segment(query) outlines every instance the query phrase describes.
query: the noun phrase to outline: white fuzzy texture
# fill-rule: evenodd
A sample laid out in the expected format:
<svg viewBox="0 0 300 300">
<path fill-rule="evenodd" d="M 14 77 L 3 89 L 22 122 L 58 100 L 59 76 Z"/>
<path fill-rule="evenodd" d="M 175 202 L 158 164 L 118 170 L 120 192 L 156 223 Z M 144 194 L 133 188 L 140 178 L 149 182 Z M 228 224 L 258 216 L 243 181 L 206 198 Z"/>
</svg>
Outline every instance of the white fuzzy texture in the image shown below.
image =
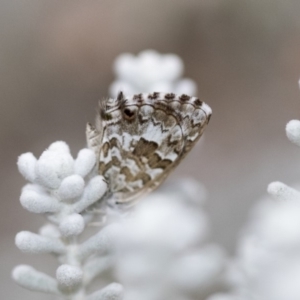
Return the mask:
<svg viewBox="0 0 300 300">
<path fill-rule="evenodd" d="M 215 294 L 207 298 L 206 300 L 247 300 L 245 299 L 235 295 L 226 294 L 222 293 L 217 293 L 219 294 Z M 261 300 L 263 300 L 262 298 Z"/>
<path fill-rule="evenodd" d="M 94 152 L 92 150 L 88 149 L 83 149 L 81 150 L 80 150 L 77 157 L 75 161 L 74 169 L 75 173 L 81 176 L 81 177 L 85 177 L 88 173 L 90 173 L 94 166 L 96 162 L 96 156 Z"/>
<path fill-rule="evenodd" d="M 229 275 L 235 291 L 240 295 L 247 294 L 249 299 L 280 300 L 299 300 L 300 292 L 300 201 L 296 202 L 294 201 L 276 202 L 266 199 L 259 203 L 253 213 L 243 236 L 239 241 L 237 252 L 237 256 L 233 264 Z"/>
<path fill-rule="evenodd" d="M 268 187 L 268 191 L 277 201 L 267 198 L 260 200 L 250 215 L 250 219 L 243 231 L 236 250 L 237 254 L 231 264 L 228 274 L 228 280 L 233 287 L 233 298 L 229 295 L 211 297 L 207 300 L 221 300 L 234 299 L 249 300 L 253 299 L 264 300 L 296 300 L 300 299 L 300 192 L 297 190 L 281 182 L 271 182 Z M 286 127 L 286 132 L 290 141 L 300 146 L 300 121 L 296 120 L 291 120 Z"/>
<path fill-rule="evenodd" d="M 73 199 L 82 195 L 84 188 L 85 184 L 84 179 L 80 176 L 76 174 L 64 178 L 60 185 L 58 189 L 58 194 L 61 199 Z"/>
<path fill-rule="evenodd" d="M 20 197 L 20 202 L 24 208 L 31 212 L 35 213 L 39 213 L 56 212 L 59 210 L 60 206 L 59 202 L 54 198 L 43 193 L 39 193 L 31 189 L 23 189 L 23 190 Z"/>
<path fill-rule="evenodd" d="M 37 161 L 36 157 L 31 153 L 25 153 L 21 155 L 20 155 L 17 163 L 19 171 L 23 176 L 25 179 L 31 182 L 34 182 L 36 178 L 36 174 L 35 170 Z"/>
<path fill-rule="evenodd" d="M 64 264 L 57 268 L 56 274 L 56 278 L 59 284 L 61 289 L 69 288 L 70 289 L 74 289 L 78 287 L 82 282 L 83 277 L 83 273 L 80 267 Z"/>
<path fill-rule="evenodd" d="M 169 275 L 174 286 L 181 289 L 182 291 L 191 292 L 201 292 L 201 290 L 213 283 L 217 275 L 222 273 L 223 267 L 223 262 L 225 258 L 223 251 L 219 247 L 215 245 L 208 245 L 199 250 L 188 253 L 179 258 L 178 261 L 175 261 L 169 272 Z"/>
<path fill-rule="evenodd" d="M 85 191 L 80 200 L 73 205 L 74 212 L 80 213 L 93 204 L 99 200 L 105 193 L 107 188 L 107 184 L 105 182 L 103 177 L 99 175 L 92 178 L 86 187 Z"/>
<path fill-rule="evenodd" d="M 57 147 L 63 145 L 59 144 L 56 144 L 55 147 L 51 147 L 47 150 L 43 152 L 36 165 L 37 181 L 43 185 L 51 189 L 57 189 L 60 185 L 62 181 L 65 177 L 69 176 L 73 173 L 74 169 L 74 161 L 70 153 L 66 151 L 65 147 Z"/>
<path fill-rule="evenodd" d="M 103 254 L 110 250 L 115 242 L 116 238 L 119 234 L 120 230 L 120 228 L 118 224 L 113 224 L 103 228 L 103 229 L 93 236 L 80 245 L 78 252 L 78 254 L 81 259 L 81 260 L 85 260 L 86 258 L 92 254 L 97 253 L 98 255 Z"/>
<path fill-rule="evenodd" d="M 298 120 L 292 120 L 288 122 L 286 126 L 286 132 L 288 139 L 297 145 L 300 146 L 300 121 Z"/>
<path fill-rule="evenodd" d="M 78 235 L 83 232 L 85 225 L 83 217 L 79 214 L 73 214 L 64 218 L 59 225 L 59 229 L 62 235 L 62 236 L 67 237 L 74 236 Z"/>
<path fill-rule="evenodd" d="M 135 211 L 123 221 L 119 235 L 116 240 L 115 272 L 117 277 L 126 287 L 125 299 L 135 300 L 142 299 L 146 300 L 159 299 L 189 299 L 193 294 L 197 294 L 199 298 L 220 280 L 224 267 L 225 256 L 222 250 L 215 245 L 204 244 L 208 233 L 208 219 L 199 205 L 203 201 L 191 199 L 197 194 L 196 189 L 190 191 L 190 196 L 183 193 L 190 185 L 184 180 L 173 186 L 169 186 L 167 192 L 155 192 L 137 206 Z M 198 192 L 198 196 L 204 194 Z"/>
<path fill-rule="evenodd" d="M 35 254 L 44 253 L 63 253 L 65 252 L 65 248 L 62 242 L 57 239 L 46 237 L 41 236 L 28 231 L 21 231 L 16 235 L 15 239 L 15 243 L 18 248 L 23 252 Z"/>
<path fill-rule="evenodd" d="M 123 286 L 117 283 L 112 283 L 101 290 L 96 292 L 92 294 L 87 297 L 87 300 L 122 300 L 123 298 L 124 291 Z"/>
<path fill-rule="evenodd" d="M 57 141 L 53 143 L 48 147 L 48 151 L 54 151 L 54 152 L 70 154 L 70 149 L 67 143 L 63 141 Z"/>
<path fill-rule="evenodd" d="M 43 225 L 39 230 L 39 234 L 46 237 L 53 238 L 60 238 L 61 236 L 61 234 L 57 227 L 57 226 L 54 225 L 50 223 Z"/>
<path fill-rule="evenodd" d="M 15 281 L 21 286 L 30 290 L 48 293 L 56 295 L 59 295 L 60 293 L 57 287 L 57 283 L 55 279 L 47 275 L 36 270 L 30 266 L 26 265 L 20 265 L 16 267 L 15 267 L 12 273 L 12 276 Z"/>
<path fill-rule="evenodd" d="M 138 244 L 141 243 L 148 244 L 148 248 L 158 244 L 165 248 L 173 249 L 171 251 L 179 251 L 193 245 L 194 242 L 205 238 L 208 231 L 207 216 L 201 211 L 197 211 L 193 208 L 183 207 L 181 203 L 172 200 L 163 195 L 158 194 L 154 196 L 149 195 L 149 201 L 143 202 L 139 205 L 138 209 L 132 217 L 126 224 L 126 235 L 120 238 L 120 242 L 125 244 L 129 242 Z M 163 227 L 163 233 L 157 234 L 161 229 Z M 177 237 L 180 232 L 180 238 Z"/>
<path fill-rule="evenodd" d="M 113 98 L 121 91 L 128 95 L 144 92 L 168 92 L 184 94 L 195 95 L 197 91 L 196 84 L 190 79 L 179 79 L 182 75 L 184 67 L 183 63 L 179 56 L 172 54 L 167 54 L 163 55 L 153 50 L 146 50 L 135 56 L 131 54 L 122 54 L 115 60 L 114 69 L 117 79 L 110 85 L 110 93 Z"/>
<path fill-rule="evenodd" d="M 52 144 L 42 154 L 38 160 L 30 153 L 21 155 L 18 162 L 20 173 L 28 180 L 35 183 L 23 189 L 20 202 L 28 210 L 37 213 L 43 213 L 51 223 L 41 227 L 39 234 L 23 231 L 16 235 L 15 244 L 24 252 L 36 254 L 43 253 L 53 253 L 62 265 L 57 268 L 56 280 L 27 266 L 15 270 L 13 278 L 20 284 L 29 289 L 57 294 L 62 299 L 121 300 L 125 295 L 121 284 L 113 283 L 87 297 L 86 292 L 89 284 L 98 276 L 113 267 L 117 277 L 127 285 L 126 299 L 135 300 L 171 299 L 176 300 L 191 299 L 193 293 L 204 294 L 218 281 L 224 265 L 224 254 L 217 246 L 204 244 L 208 231 L 208 221 L 199 204 L 202 203 L 203 189 L 196 188 L 194 183 L 184 188 L 185 180 L 169 190 L 169 196 L 158 193 L 146 204 L 141 206 L 129 219 L 121 224 L 112 223 L 121 216 L 118 211 L 111 211 L 101 199 L 105 194 L 108 187 L 103 177 L 94 174 L 97 157 L 91 149 L 82 149 L 75 160 L 71 156 L 69 147 L 65 142 L 59 141 Z M 169 92 L 194 96 L 197 92 L 196 84 L 190 79 L 181 79 L 184 68 L 182 60 L 174 54 L 161 55 L 157 52 L 151 50 L 142 52 L 137 56 L 122 54 L 115 62 L 116 81 L 111 85 L 112 97 L 122 90 L 126 94 L 146 92 Z M 109 218 L 108 224 L 80 244 L 80 235 L 94 216 L 93 208 L 108 214 L 99 223 Z"/>
<path fill-rule="evenodd" d="M 105 257 L 96 257 L 86 262 L 83 269 L 85 275 L 84 278 L 84 284 L 88 285 L 88 284 L 92 282 L 92 280 L 106 271 L 111 267 L 112 263 L 112 259 L 107 256 L 103 256 Z"/>
<path fill-rule="evenodd" d="M 275 197 L 280 200 L 285 201 L 298 201 L 300 204 L 300 192 L 288 186 L 283 183 L 279 182 L 273 182 L 269 184 L 268 188 L 268 192 Z"/>
</svg>

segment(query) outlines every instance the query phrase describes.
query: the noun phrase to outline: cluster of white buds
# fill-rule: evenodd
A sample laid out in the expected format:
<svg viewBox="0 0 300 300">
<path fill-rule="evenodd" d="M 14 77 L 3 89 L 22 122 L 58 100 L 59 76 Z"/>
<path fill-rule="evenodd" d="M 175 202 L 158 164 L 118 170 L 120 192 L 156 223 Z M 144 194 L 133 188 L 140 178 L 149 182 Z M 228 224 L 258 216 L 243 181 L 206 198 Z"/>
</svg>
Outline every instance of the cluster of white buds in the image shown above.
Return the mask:
<svg viewBox="0 0 300 300">
<path fill-rule="evenodd" d="M 18 162 L 19 171 L 30 183 L 24 186 L 19 200 L 24 208 L 33 213 L 44 214 L 49 222 L 40 229 L 39 234 L 27 231 L 21 231 L 16 235 L 15 243 L 22 252 L 35 254 L 50 253 L 56 256 L 61 264 L 57 269 L 55 278 L 36 270 L 32 267 L 27 265 L 19 265 L 13 271 L 13 278 L 20 285 L 28 289 L 60 296 L 62 299 L 79 300 L 97 300 L 122 299 L 123 289 L 120 284 L 113 283 L 91 295 L 87 295 L 87 288 L 94 279 L 109 267 L 110 257 L 106 254 L 109 252 L 118 229 L 116 224 L 108 225 L 79 244 L 77 239 L 96 214 L 89 212 L 89 208 L 103 197 L 107 189 L 107 184 L 102 176 L 96 175 L 93 171 L 96 159 L 93 151 L 89 149 L 80 150 L 76 159 L 71 156 L 68 145 L 64 142 L 54 142 L 37 160 L 32 153 L 26 153 L 20 156 Z"/>
<path fill-rule="evenodd" d="M 23 188 L 20 200 L 23 207 L 33 213 L 44 214 L 50 222 L 42 227 L 38 234 L 26 231 L 19 232 L 16 237 L 16 244 L 19 249 L 28 253 L 50 253 L 56 256 L 60 263 L 53 277 L 36 270 L 32 266 L 23 265 L 17 266 L 13 272 L 13 278 L 20 285 L 28 289 L 58 296 L 62 299 L 75 300 L 119 300 L 123 298 L 123 286 L 118 283 L 112 283 L 89 295 L 88 287 L 94 279 L 108 270 L 113 271 L 117 279 L 126 286 L 125 298 L 130 300 L 185 299 L 204 299 L 214 288 L 220 284 L 224 269 L 225 257 L 221 248 L 206 241 L 208 233 L 208 219 L 202 209 L 203 189 L 193 182 L 184 180 L 179 184 L 167 188 L 167 192 L 158 192 L 143 200 L 132 215 L 124 216 L 122 222 L 109 223 L 79 244 L 79 236 L 86 232 L 87 225 L 91 223 L 95 213 L 90 210 L 98 202 L 105 217 L 109 213 L 105 205 L 101 205 L 101 199 L 107 191 L 107 185 L 103 177 L 93 173 L 96 159 L 93 150 L 82 149 L 75 160 L 71 156 L 69 148 L 63 141 L 54 143 L 37 159 L 30 153 L 21 155 L 18 162 L 19 171 L 30 183 Z M 110 87 L 111 96 L 115 98 L 121 90 L 125 95 L 147 92 L 167 92 L 194 96 L 197 92 L 196 84 L 190 79 L 181 78 L 184 68 L 182 60 L 177 55 L 171 54 L 162 55 L 152 50 L 147 50 L 136 56 L 129 54 L 122 54 L 116 59 L 114 67 L 117 78 Z M 119 213 L 111 211 L 114 215 Z"/>
<path fill-rule="evenodd" d="M 230 269 L 228 273 L 228 280 L 232 287 L 232 294 L 220 294 L 210 298 L 207 300 L 250 300 L 254 299 L 261 300 L 295 300 L 300 299 L 300 193 L 297 189 L 290 187 L 283 183 L 277 181 L 269 184 L 268 191 L 272 198 L 268 197 L 261 200 L 252 211 L 251 217 L 238 243 L 237 252 Z M 300 146 L 300 120 L 291 120 L 286 127 L 286 133 L 290 141 Z"/>
<path fill-rule="evenodd" d="M 115 60 L 114 67 L 115 74 L 117 78 L 110 86 L 110 93 L 112 97 L 116 97 L 119 92 L 122 91 L 126 94 L 130 95 L 138 93 L 163 92 L 169 92 L 177 94 L 187 94 L 193 96 L 195 96 L 197 92 L 197 87 L 194 81 L 188 78 L 181 79 L 184 68 L 184 64 L 180 57 L 174 54 L 167 54 L 163 55 L 153 50 L 146 50 L 135 56 L 131 54 L 122 54 Z"/>
<path fill-rule="evenodd" d="M 225 254 L 219 246 L 206 242 L 209 231 L 209 224 L 207 216 L 202 207 L 202 203 L 204 196 L 203 187 L 191 180 L 182 179 L 177 182 L 151 194 L 140 203 L 129 218 L 123 219 L 122 228 L 122 235 L 116 241 L 115 272 L 117 277 L 126 287 L 125 299 L 131 300 L 184 299 L 202 299 L 220 284 L 225 263 Z"/>
</svg>

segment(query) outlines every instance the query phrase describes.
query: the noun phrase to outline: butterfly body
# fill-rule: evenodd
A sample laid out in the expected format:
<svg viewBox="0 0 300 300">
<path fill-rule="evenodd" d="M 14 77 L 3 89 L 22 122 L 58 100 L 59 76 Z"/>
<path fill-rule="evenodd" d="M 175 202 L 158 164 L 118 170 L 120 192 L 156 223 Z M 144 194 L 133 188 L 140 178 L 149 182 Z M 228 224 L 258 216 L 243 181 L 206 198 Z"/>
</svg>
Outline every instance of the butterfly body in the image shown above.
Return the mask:
<svg viewBox="0 0 300 300">
<path fill-rule="evenodd" d="M 108 182 L 111 198 L 107 200 L 109 204 L 130 205 L 136 201 L 140 196 L 149 192 L 159 186 L 167 176 L 177 165 L 200 137 L 209 121 L 211 110 L 208 106 L 197 98 L 184 95 L 165 94 L 163 93 L 141 94 L 126 97 L 121 92 L 117 98 L 101 102 L 95 128 L 88 124 L 87 129 L 88 146 L 94 150 L 98 158 L 98 172 L 105 177 Z"/>
</svg>

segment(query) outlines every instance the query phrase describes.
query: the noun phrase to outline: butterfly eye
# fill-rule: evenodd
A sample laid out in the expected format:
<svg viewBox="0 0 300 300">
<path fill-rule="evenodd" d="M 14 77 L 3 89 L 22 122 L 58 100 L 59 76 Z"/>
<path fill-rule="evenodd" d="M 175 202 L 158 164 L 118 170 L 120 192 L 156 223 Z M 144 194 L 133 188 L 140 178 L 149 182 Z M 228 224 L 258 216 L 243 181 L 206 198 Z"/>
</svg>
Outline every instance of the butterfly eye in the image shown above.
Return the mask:
<svg viewBox="0 0 300 300">
<path fill-rule="evenodd" d="M 135 111 L 128 108 L 126 108 L 123 110 L 124 116 L 124 118 L 128 120 L 132 120 L 135 116 Z"/>
</svg>

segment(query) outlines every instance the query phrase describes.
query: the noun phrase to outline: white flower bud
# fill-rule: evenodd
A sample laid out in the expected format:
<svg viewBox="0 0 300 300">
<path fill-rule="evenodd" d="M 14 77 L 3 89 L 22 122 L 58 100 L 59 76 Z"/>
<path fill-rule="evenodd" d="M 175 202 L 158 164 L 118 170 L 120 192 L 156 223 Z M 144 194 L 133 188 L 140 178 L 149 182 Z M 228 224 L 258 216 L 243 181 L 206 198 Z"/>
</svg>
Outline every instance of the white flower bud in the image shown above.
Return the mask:
<svg viewBox="0 0 300 300">
<path fill-rule="evenodd" d="M 268 193 L 280 200 L 287 201 L 296 201 L 300 203 L 300 193 L 296 190 L 288 186 L 283 183 L 279 182 L 273 182 L 268 185 Z"/>
<path fill-rule="evenodd" d="M 120 227 L 116 224 L 112 224 L 104 228 L 99 232 L 80 245 L 79 251 L 78 253 L 82 260 L 83 260 L 93 253 L 102 254 L 108 251 L 112 247 L 115 242 L 115 240 L 118 235 L 120 231 Z"/>
<path fill-rule="evenodd" d="M 134 71 L 135 65 L 134 66 L 135 61 L 135 57 L 131 54 L 123 53 L 117 57 L 114 63 L 114 71 L 120 79 L 124 79 L 124 81 L 127 81 L 128 77 L 128 75 Z"/>
<path fill-rule="evenodd" d="M 288 122 L 286 126 L 286 132 L 287 136 L 291 142 L 295 143 L 296 145 L 300 146 L 300 121 L 298 120 L 292 120 Z"/>
<path fill-rule="evenodd" d="M 94 166 L 96 162 L 96 157 L 95 152 L 89 149 L 83 149 L 81 150 L 80 150 L 77 157 L 75 161 L 74 169 L 76 174 L 81 175 L 79 176 L 84 177 L 89 173 L 90 173 Z"/>
<path fill-rule="evenodd" d="M 34 233 L 26 231 L 21 231 L 16 235 L 15 239 L 15 243 L 16 245 L 22 252 L 29 253 L 37 254 L 42 253 L 64 253 L 65 251 L 65 246 L 60 240 L 52 238 L 44 237 Z"/>
<path fill-rule="evenodd" d="M 73 214 L 64 218 L 62 222 L 60 223 L 59 227 L 61 234 L 65 237 L 74 236 L 79 235 L 83 231 L 85 226 L 83 217 L 79 214 Z"/>
<path fill-rule="evenodd" d="M 169 272 L 174 286 L 175 286 L 186 292 L 190 292 L 194 291 L 196 293 L 209 287 L 220 278 L 219 274 L 220 275 L 225 263 L 225 259 L 224 255 L 222 251 L 219 247 L 213 245 L 209 245 L 203 249 L 189 253 L 179 258 L 171 267 Z"/>
<path fill-rule="evenodd" d="M 62 181 L 65 177 L 69 176 L 73 173 L 74 167 L 74 161 L 72 157 L 68 152 L 63 151 L 45 150 L 37 162 L 36 167 L 37 181 L 49 188 L 53 189 L 57 189 L 60 185 Z"/>
<path fill-rule="evenodd" d="M 57 212 L 59 210 L 60 206 L 59 202 L 56 199 L 45 194 L 39 193 L 33 190 L 25 189 L 21 192 L 20 201 L 23 207 L 29 211 L 35 213 Z"/>
<path fill-rule="evenodd" d="M 132 95 L 136 93 L 137 92 L 134 88 L 134 87 L 130 85 L 130 84 L 125 81 L 120 80 L 116 80 L 110 85 L 109 90 L 109 92 L 112 97 L 116 98 L 120 91 L 121 91 L 126 95 Z"/>
<path fill-rule="evenodd" d="M 119 300 L 123 299 L 124 290 L 122 285 L 117 283 L 113 283 L 98 291 L 97 291 L 87 297 L 87 300 Z"/>
<path fill-rule="evenodd" d="M 30 290 L 36 291 L 53 294 L 56 295 L 60 295 L 60 293 L 57 288 L 57 283 L 55 279 L 41 272 L 36 271 L 33 267 L 26 265 L 20 265 L 16 267 L 15 267 L 12 273 L 12 278 L 21 286 Z"/>
<path fill-rule="evenodd" d="M 64 153 L 70 153 L 70 151 L 69 147 L 66 142 L 62 141 L 58 141 L 53 143 L 49 146 L 48 150 L 50 151 L 54 151 Z"/>
<path fill-rule="evenodd" d="M 63 180 L 58 190 L 58 194 L 61 199 L 73 199 L 78 197 L 82 195 L 84 188 L 85 183 L 82 177 L 78 175 L 72 175 L 63 179 Z"/>
<path fill-rule="evenodd" d="M 167 54 L 165 55 L 161 55 L 161 64 L 160 68 L 162 72 L 163 70 L 164 79 L 169 81 L 173 81 L 182 76 L 183 71 L 184 67 L 183 63 L 180 57 L 174 54 Z"/>
<path fill-rule="evenodd" d="M 174 91 L 174 87 L 172 83 L 167 81 L 158 81 L 160 82 L 156 82 L 149 87 L 149 90 L 156 91 L 156 92 L 171 93 Z"/>
<path fill-rule="evenodd" d="M 37 161 L 37 160 L 33 154 L 31 153 L 25 153 L 21 155 L 20 155 L 17 163 L 19 171 L 23 176 L 26 180 L 33 182 L 36 178 L 36 174 L 35 169 Z"/>
<path fill-rule="evenodd" d="M 74 211 L 75 212 L 80 213 L 91 205 L 100 200 L 101 198 L 105 193 L 107 188 L 107 184 L 104 182 L 104 178 L 99 175 L 92 178 L 86 187 L 84 193 L 79 201 L 73 205 Z"/>
<path fill-rule="evenodd" d="M 197 86 L 195 82 L 193 80 L 185 78 L 186 79 L 179 80 L 176 84 L 174 90 L 175 93 L 180 95 L 182 94 L 186 94 L 191 96 L 195 96 L 197 93 Z"/>
<path fill-rule="evenodd" d="M 83 274 L 82 270 L 78 267 L 65 264 L 60 266 L 59 266 L 56 272 L 56 278 L 59 284 L 59 286 L 61 290 L 65 290 L 67 289 L 69 291 L 77 288 L 82 282 Z"/>
</svg>

